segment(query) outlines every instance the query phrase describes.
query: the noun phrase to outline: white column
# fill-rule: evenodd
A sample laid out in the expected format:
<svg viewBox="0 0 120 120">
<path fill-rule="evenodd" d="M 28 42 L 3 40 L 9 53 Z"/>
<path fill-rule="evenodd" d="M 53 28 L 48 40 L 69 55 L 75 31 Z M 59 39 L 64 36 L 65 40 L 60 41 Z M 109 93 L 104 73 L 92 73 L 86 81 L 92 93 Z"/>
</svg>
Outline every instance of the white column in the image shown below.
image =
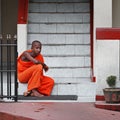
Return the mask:
<svg viewBox="0 0 120 120">
<path fill-rule="evenodd" d="M 27 48 L 27 24 L 18 24 L 17 27 L 17 36 L 18 34 L 17 39 L 18 53 L 18 55 L 22 52 L 26 50 Z"/>
<path fill-rule="evenodd" d="M 119 41 L 113 40 L 96 40 L 96 28 L 99 27 L 112 27 L 112 0 L 94 0 L 94 73 L 96 77 L 97 83 L 97 94 L 103 94 L 102 89 L 105 87 L 107 87 L 106 81 L 106 77 L 110 75 L 116 75 L 118 78 L 119 74 Z"/>
<path fill-rule="evenodd" d="M 112 0 L 94 0 L 94 25 L 95 29 L 97 27 L 111 27 L 112 25 Z"/>
</svg>

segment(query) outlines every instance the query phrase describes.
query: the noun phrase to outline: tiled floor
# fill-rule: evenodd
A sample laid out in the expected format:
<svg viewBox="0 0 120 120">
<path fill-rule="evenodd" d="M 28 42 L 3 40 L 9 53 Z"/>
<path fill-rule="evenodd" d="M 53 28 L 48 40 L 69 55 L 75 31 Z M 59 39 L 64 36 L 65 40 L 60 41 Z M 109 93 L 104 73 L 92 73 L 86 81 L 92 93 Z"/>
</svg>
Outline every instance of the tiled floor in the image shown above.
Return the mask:
<svg viewBox="0 0 120 120">
<path fill-rule="evenodd" d="M 70 102 L 25 102 L 9 103 L 5 103 L 1 102 L 0 105 L 0 120 L 37 120 L 119 120 L 120 118 L 120 113 L 116 111 L 107 110 L 103 109 L 100 109 L 95 107 L 95 103 L 88 103 Z"/>
</svg>

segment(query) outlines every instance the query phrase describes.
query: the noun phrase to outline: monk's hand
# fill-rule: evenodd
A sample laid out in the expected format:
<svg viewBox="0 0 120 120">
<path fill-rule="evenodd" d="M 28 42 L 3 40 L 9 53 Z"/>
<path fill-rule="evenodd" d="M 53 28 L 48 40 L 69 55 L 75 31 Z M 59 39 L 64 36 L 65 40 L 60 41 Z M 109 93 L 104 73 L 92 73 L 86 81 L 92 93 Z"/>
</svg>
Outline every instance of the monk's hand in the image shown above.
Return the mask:
<svg viewBox="0 0 120 120">
<path fill-rule="evenodd" d="M 41 64 L 43 66 L 45 64 L 40 61 L 35 59 L 35 62 L 33 63 L 37 64 Z"/>
<path fill-rule="evenodd" d="M 45 64 L 43 64 L 43 68 L 45 71 L 46 73 L 48 71 L 49 67 Z"/>
<path fill-rule="evenodd" d="M 34 63 L 37 64 L 41 64 L 41 62 L 35 59 Z"/>
</svg>

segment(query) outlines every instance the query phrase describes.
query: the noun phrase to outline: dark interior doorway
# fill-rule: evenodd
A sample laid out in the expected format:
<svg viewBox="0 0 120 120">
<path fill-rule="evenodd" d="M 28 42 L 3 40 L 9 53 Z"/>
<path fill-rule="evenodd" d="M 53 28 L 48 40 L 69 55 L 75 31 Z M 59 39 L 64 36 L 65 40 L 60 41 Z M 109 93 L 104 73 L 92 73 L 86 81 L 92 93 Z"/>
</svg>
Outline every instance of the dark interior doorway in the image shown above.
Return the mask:
<svg viewBox="0 0 120 120">
<path fill-rule="evenodd" d="M 0 0 L 0 14 L 1 18 L 0 23 L 1 21 L 0 25 L 1 25 L 0 29 L 1 31 L 0 30 L 1 34 L 5 34 L 3 35 L 9 34 L 17 34 L 17 21 L 18 7 L 18 0 Z"/>
</svg>

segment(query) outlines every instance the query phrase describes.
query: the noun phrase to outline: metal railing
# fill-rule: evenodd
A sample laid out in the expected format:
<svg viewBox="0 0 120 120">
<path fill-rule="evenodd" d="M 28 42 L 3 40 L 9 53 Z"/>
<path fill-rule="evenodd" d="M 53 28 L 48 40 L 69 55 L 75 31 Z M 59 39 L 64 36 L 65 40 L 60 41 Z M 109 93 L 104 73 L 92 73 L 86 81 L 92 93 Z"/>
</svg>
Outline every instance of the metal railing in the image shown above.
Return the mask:
<svg viewBox="0 0 120 120">
<path fill-rule="evenodd" d="M 17 101 L 17 90 L 18 86 L 17 79 L 17 39 L 16 35 L 13 35 L 13 36 L 9 34 L 5 35 L 0 35 L 0 98 L 3 99 L 12 100 Z"/>
</svg>

